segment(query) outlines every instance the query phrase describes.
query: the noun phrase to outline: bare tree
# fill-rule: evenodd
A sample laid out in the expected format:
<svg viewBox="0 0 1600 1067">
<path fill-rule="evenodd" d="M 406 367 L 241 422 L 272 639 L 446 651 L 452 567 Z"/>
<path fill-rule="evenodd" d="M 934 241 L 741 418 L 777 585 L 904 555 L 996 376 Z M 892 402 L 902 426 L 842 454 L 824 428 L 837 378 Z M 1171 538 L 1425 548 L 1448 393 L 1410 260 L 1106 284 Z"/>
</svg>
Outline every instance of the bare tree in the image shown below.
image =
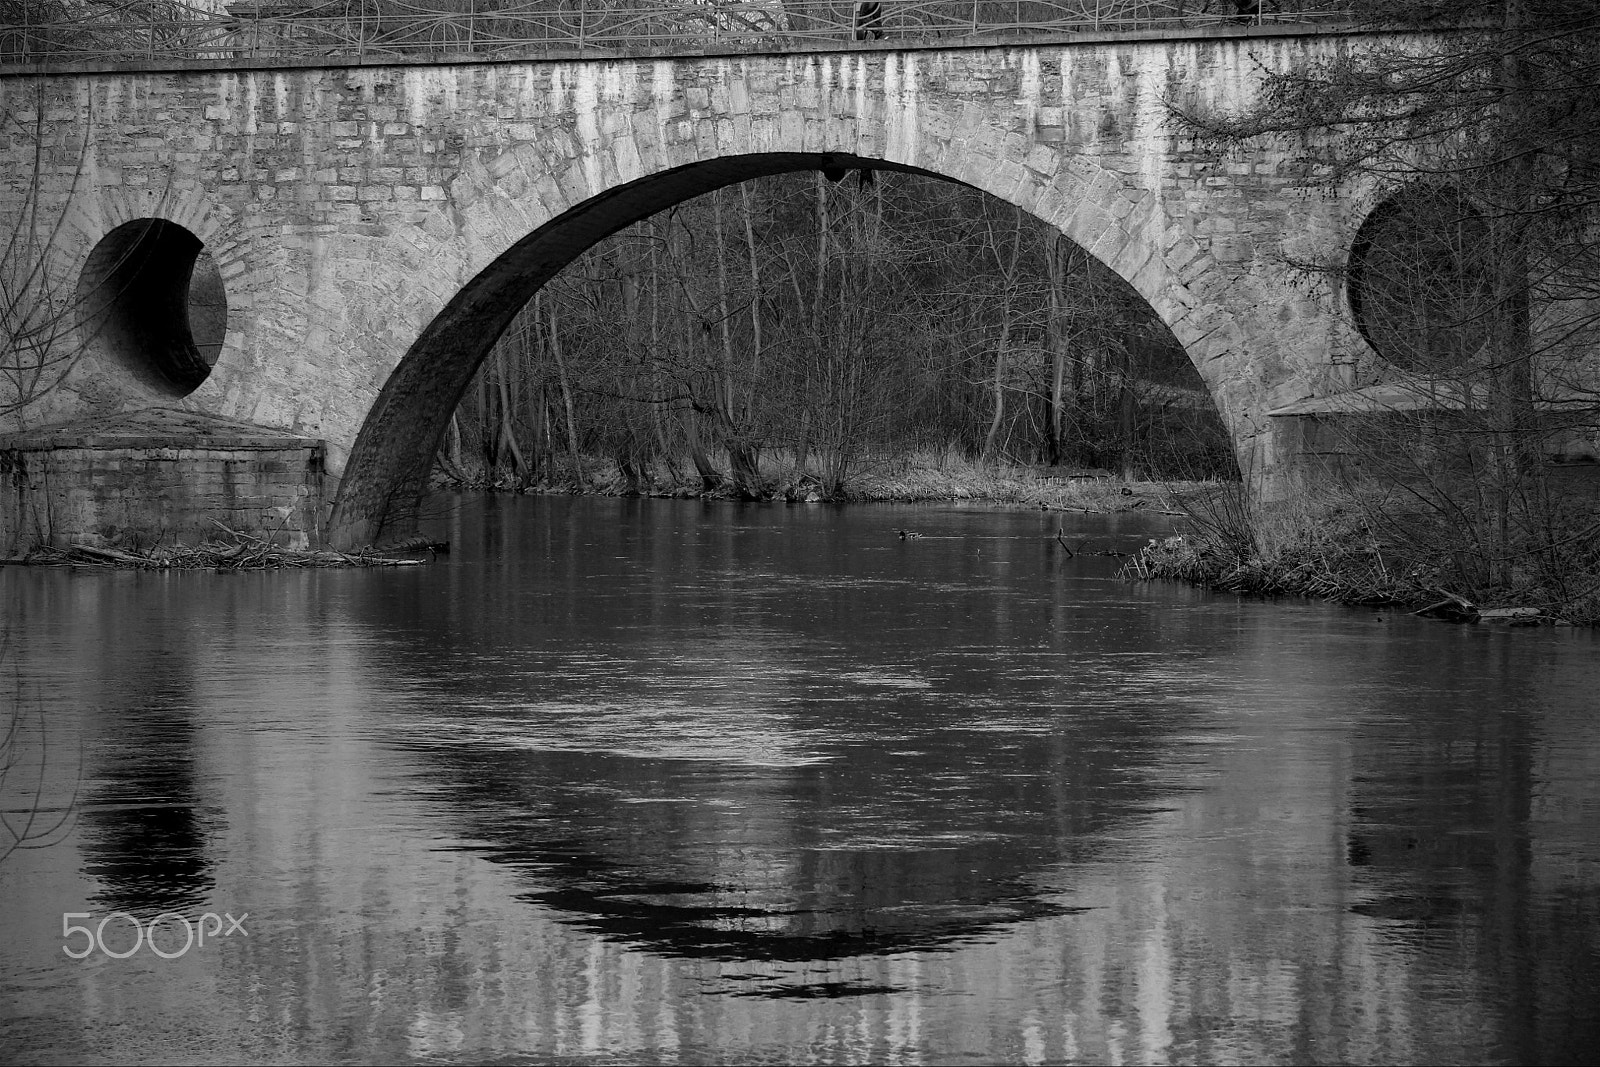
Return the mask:
<svg viewBox="0 0 1600 1067">
<path fill-rule="evenodd" d="M 60 208 L 80 195 L 85 181 L 86 141 L 78 145 L 76 164 L 63 195 L 48 197 L 44 179 L 46 146 L 43 85 L 35 84 L 31 109 L 8 106 L 3 119 L 7 134 L 33 153 L 31 177 L 0 238 L 0 416 L 10 415 L 36 401 L 56 387 L 82 356 L 87 342 L 77 331 L 85 309 L 77 287 L 60 277 L 58 258 L 65 233 L 66 213 Z"/>
</svg>

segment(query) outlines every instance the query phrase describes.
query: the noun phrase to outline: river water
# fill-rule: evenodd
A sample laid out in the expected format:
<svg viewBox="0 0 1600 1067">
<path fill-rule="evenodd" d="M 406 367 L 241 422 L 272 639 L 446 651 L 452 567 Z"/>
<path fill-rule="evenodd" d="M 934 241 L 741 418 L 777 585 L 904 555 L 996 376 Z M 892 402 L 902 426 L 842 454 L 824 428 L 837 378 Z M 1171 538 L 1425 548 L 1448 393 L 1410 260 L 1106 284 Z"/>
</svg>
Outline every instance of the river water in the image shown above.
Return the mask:
<svg viewBox="0 0 1600 1067">
<path fill-rule="evenodd" d="M 1094 553 L 1166 532 L 1159 520 L 941 506 L 781 506 L 674 501 L 461 496 L 438 499 L 430 532 L 455 544 L 437 564 L 406 569 L 227 574 L 0 568 L 10 743 L 4 802 L 8 823 L 70 821 L 40 844 L 0 860 L 0 1060 L 39 1061 L 968 1062 L 1593 1062 L 1600 1039 L 1600 643 L 1589 631 L 1470 628 L 1300 601 L 1258 602 L 1115 578 L 1116 560 Z"/>
</svg>

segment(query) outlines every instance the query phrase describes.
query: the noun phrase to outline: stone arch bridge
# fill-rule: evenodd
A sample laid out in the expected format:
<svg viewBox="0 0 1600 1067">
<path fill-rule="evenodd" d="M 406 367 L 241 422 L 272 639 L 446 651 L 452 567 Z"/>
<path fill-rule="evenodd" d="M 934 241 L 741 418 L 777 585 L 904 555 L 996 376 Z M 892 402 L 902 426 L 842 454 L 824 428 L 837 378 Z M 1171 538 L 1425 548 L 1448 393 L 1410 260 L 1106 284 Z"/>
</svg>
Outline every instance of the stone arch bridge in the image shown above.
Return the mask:
<svg viewBox="0 0 1600 1067">
<path fill-rule="evenodd" d="M 1365 351 L 1337 292 L 1296 283 L 1288 259 L 1342 262 L 1364 207 L 1360 189 L 1332 198 L 1312 189 L 1314 143 L 1282 141 L 1218 160 L 1187 141 L 1169 120 L 1168 103 L 1230 109 L 1250 101 L 1265 70 L 1285 69 L 1374 44 L 1371 35 L 1269 27 L 1196 30 L 1182 36 L 1079 34 L 1057 40 L 926 48 L 866 43 L 824 52 L 454 63 L 328 63 L 255 68 L 193 63 L 158 69 L 0 71 L 7 130 L 0 134 L 0 223 L 32 235 L 51 295 L 77 294 L 81 322 L 58 340 L 84 348 L 58 387 L 0 420 L 0 433 L 152 408 L 173 409 L 325 442 L 325 491 L 311 524 L 333 544 L 360 545 L 406 534 L 441 435 L 474 370 L 517 309 L 558 270 L 594 241 L 671 204 L 749 177 L 796 169 L 906 168 L 969 184 L 1043 218 L 1132 283 L 1189 352 L 1232 434 L 1242 469 L 1272 491 L 1288 468 L 1266 413 L 1333 387 L 1335 357 Z M 227 309 L 206 346 L 181 303 L 200 253 L 216 265 Z M 169 224 L 132 272 L 126 224 L 155 219 Z"/>
</svg>

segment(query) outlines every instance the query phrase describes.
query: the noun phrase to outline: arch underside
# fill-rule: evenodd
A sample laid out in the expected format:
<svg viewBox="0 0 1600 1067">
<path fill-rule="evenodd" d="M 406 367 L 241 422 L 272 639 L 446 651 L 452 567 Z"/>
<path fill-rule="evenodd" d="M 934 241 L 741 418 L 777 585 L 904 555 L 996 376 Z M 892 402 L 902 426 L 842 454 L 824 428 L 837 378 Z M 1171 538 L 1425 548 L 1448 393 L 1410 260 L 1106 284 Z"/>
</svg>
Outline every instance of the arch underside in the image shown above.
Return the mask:
<svg viewBox="0 0 1600 1067">
<path fill-rule="evenodd" d="M 777 153 L 722 157 L 669 170 L 608 190 L 551 220 L 511 247 L 461 289 L 427 327 L 390 376 L 356 438 L 327 530 L 333 543 L 354 546 L 401 537 L 414 530 L 419 503 L 451 415 L 492 346 L 535 292 L 589 247 L 632 224 L 689 199 L 744 181 L 792 171 L 819 170 L 829 173 L 869 169 L 928 174 L 925 170 L 880 159 L 833 153 Z"/>
<path fill-rule="evenodd" d="M 917 166 L 846 152 L 777 152 L 719 156 L 672 168 L 613 187 L 577 204 L 515 243 L 463 286 L 424 330 L 388 378 L 354 441 L 326 531 L 332 543 L 349 547 L 395 540 L 413 533 L 434 460 L 450 418 L 491 347 L 534 293 L 589 247 L 628 226 L 679 203 L 738 182 L 790 171 L 820 170 L 831 175 L 861 169 L 892 169 L 983 188 L 975 183 Z M 1149 301 L 1153 284 L 1171 293 L 1179 283 L 1161 270 L 1159 282 L 1134 277 L 1127 258 L 1128 233 L 1113 225 L 1125 244 L 1114 254 L 1073 232 L 1069 221 L 1053 220 L 1071 238 L 1129 282 Z M 1139 265 L 1161 257 L 1157 248 L 1139 248 L 1132 262 Z M 1190 328 L 1178 338 L 1199 368 Z M 1028 211 L 1032 208 L 1019 188 L 1017 198 L 1001 197 Z M 1171 306 L 1155 310 L 1173 328 Z M 1230 414 L 1212 389 L 1226 423 Z"/>
</svg>

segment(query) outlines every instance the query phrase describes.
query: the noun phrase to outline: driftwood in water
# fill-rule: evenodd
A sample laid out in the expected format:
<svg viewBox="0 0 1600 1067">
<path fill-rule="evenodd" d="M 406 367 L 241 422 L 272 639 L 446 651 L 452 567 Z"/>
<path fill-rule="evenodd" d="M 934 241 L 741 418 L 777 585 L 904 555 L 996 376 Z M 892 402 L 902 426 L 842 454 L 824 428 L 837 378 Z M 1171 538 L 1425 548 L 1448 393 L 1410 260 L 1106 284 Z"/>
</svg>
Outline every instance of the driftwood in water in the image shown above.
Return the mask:
<svg viewBox="0 0 1600 1067">
<path fill-rule="evenodd" d="M 282 547 L 265 539 L 237 531 L 213 521 L 232 541 L 208 541 L 196 546 L 175 545 L 139 553 L 113 547 L 74 543 L 64 550 L 41 548 L 29 553 L 27 562 L 35 564 L 114 566 L 148 569 L 207 569 L 221 571 L 273 569 L 271 568 L 402 566 L 422 564 L 424 559 L 390 557 L 370 548 L 351 553 Z M 418 537 L 387 548 L 381 552 L 425 550 L 435 553 L 448 550 L 448 543 L 434 543 Z"/>
<path fill-rule="evenodd" d="M 1443 590 L 1435 590 L 1445 598 L 1412 612 L 1413 615 L 1443 619 L 1448 621 L 1466 623 L 1476 622 L 1481 614 L 1478 607 L 1466 598 Z"/>
</svg>

